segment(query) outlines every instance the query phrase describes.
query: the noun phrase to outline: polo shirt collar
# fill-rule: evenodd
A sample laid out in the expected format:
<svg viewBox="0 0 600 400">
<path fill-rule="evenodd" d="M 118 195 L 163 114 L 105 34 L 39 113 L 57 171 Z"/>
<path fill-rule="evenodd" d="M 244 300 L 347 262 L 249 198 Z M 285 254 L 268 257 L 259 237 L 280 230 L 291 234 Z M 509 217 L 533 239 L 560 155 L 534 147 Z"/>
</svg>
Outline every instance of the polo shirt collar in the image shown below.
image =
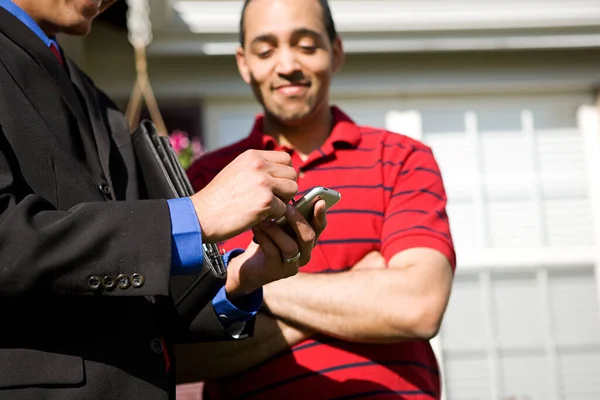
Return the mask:
<svg viewBox="0 0 600 400">
<path fill-rule="evenodd" d="M 336 149 L 339 145 L 356 148 L 360 142 L 361 138 L 360 129 L 352 119 L 337 107 L 333 106 L 332 108 L 333 120 L 333 128 L 331 133 L 324 145 L 325 146 L 329 144 Z"/>
<path fill-rule="evenodd" d="M 329 136 L 319 150 L 324 154 L 329 154 L 333 152 L 338 148 L 356 148 L 360 142 L 361 137 L 360 128 L 356 125 L 352 119 L 343 112 L 337 106 L 332 106 L 331 110 L 333 117 L 333 128 Z M 279 145 L 275 139 L 263 133 L 264 115 L 257 115 L 250 137 L 252 148 L 267 150 L 282 150 L 287 152 L 291 152 L 294 150 Z"/>
</svg>

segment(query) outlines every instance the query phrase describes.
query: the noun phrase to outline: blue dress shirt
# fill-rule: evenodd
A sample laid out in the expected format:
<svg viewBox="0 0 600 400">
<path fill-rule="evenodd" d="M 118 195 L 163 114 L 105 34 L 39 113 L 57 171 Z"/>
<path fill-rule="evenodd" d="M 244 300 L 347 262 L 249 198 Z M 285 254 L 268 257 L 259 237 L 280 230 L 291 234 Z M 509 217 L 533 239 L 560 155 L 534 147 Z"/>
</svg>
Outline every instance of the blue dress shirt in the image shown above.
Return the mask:
<svg viewBox="0 0 600 400">
<path fill-rule="evenodd" d="M 201 228 L 190 198 L 180 198 L 167 200 L 170 212 L 172 239 L 172 275 L 191 274 L 196 274 L 202 269 L 203 261 Z M 255 291 L 242 300 L 239 304 L 243 304 L 243 310 L 235 306 L 227 299 L 224 286 L 213 299 L 213 306 L 224 328 L 238 327 L 234 330 L 241 332 L 244 323 L 253 317 L 262 305 L 262 289 Z M 10 0 L 0 0 L 0 7 L 5 9 L 17 18 L 32 31 L 49 47 L 53 44 L 60 49 L 55 38 L 48 37 L 34 20 L 22 9 Z M 229 260 L 242 252 L 241 250 L 235 250 L 224 255 L 225 265 L 228 265 Z"/>
</svg>

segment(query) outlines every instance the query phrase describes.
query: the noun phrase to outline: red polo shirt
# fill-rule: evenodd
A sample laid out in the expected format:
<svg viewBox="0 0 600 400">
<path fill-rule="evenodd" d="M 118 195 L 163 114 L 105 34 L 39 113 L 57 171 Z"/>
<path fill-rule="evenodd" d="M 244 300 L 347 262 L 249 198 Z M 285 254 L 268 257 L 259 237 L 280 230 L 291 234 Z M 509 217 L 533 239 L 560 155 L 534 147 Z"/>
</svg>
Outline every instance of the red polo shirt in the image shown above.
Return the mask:
<svg viewBox="0 0 600 400">
<path fill-rule="evenodd" d="M 397 253 L 408 248 L 425 247 L 436 249 L 446 256 L 454 269 L 455 255 L 446 210 L 446 196 L 440 172 L 430 148 L 408 137 L 380 129 L 358 126 L 340 110 L 333 107 L 334 127 L 326 142 L 303 162 L 293 150 L 280 148 L 273 138 L 262 133 L 262 116 L 258 117 L 250 136 L 226 148 L 207 154 L 187 171 L 196 190 L 203 188 L 215 175 L 238 155 L 249 149 L 283 150 L 291 153 L 294 168 L 299 172 L 300 195 L 318 185 L 341 191 L 342 199 L 328 214 L 328 225 L 313 252 L 310 263 L 300 270 L 304 273 L 333 273 L 348 270 L 370 251 L 379 250 L 388 261 Z M 211 399 L 321 399 L 344 398 L 390 398 L 435 399 L 440 397 L 440 378 L 437 363 L 429 342 L 423 341 L 383 345 L 352 343 L 321 335 L 308 340 L 254 368 L 241 374 L 207 383 Z M 245 248 L 251 240 L 251 232 L 247 232 L 222 244 L 225 249 Z M 360 293 L 347 293 L 360 298 Z"/>
</svg>

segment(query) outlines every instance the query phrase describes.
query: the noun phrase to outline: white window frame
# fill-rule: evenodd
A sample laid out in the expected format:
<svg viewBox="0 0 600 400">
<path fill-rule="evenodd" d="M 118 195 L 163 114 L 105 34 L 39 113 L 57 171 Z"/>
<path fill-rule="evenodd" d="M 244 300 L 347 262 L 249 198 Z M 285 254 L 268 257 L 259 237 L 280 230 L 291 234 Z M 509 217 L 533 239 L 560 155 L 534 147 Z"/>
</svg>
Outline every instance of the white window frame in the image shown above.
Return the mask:
<svg viewBox="0 0 600 400">
<path fill-rule="evenodd" d="M 566 266 L 573 268 L 594 268 L 600 311 L 600 107 L 588 106 L 580 106 L 577 116 L 578 127 L 582 134 L 588 173 L 589 195 L 593 217 L 594 235 L 594 246 L 576 246 L 556 248 L 543 247 L 544 223 L 539 163 L 533 114 L 530 110 L 523 110 L 521 114 L 521 125 L 531 153 L 532 183 L 532 193 L 537 222 L 537 236 L 540 247 L 528 249 L 490 249 L 487 245 L 487 217 L 484 205 L 482 155 L 481 151 L 474 151 L 473 198 L 478 221 L 477 250 L 460 254 L 459 267 L 456 272 L 458 276 L 477 274 L 482 284 L 482 296 L 485 302 L 486 312 L 486 326 L 490 342 L 487 350 L 490 372 L 492 399 L 500 399 L 502 394 L 501 381 L 501 368 L 499 356 L 500 346 L 494 338 L 495 328 L 492 291 L 492 271 L 535 271 L 542 304 L 550 304 L 549 283 L 549 272 L 555 270 L 564 270 Z M 547 309 L 543 319 L 545 327 L 543 340 L 546 354 L 549 364 L 548 383 L 553 386 L 550 391 L 552 400 L 560 399 L 558 353 L 556 341 L 553 335 L 551 310 Z M 415 110 L 400 111 L 392 110 L 386 114 L 386 130 L 401 132 L 417 140 L 423 140 L 422 122 L 420 113 Z M 467 140 L 471 142 L 476 150 L 481 148 L 476 113 L 467 111 L 464 116 Z M 442 378 L 442 400 L 448 399 L 445 381 L 443 345 L 440 334 L 430 341 L 439 364 Z"/>
</svg>

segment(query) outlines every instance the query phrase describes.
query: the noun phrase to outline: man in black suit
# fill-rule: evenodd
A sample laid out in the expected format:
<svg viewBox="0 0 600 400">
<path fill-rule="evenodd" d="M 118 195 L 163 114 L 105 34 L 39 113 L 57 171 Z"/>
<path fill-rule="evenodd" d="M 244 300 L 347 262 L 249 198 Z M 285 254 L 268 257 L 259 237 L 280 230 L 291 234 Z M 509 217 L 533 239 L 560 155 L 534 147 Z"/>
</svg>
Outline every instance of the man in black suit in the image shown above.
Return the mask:
<svg viewBox="0 0 600 400">
<path fill-rule="evenodd" d="M 252 334 L 253 316 L 262 304 L 262 284 L 293 275 L 308 261 L 316 237 L 326 225 L 323 201 L 317 204 L 312 226 L 286 203 L 297 193 L 296 176 L 287 153 L 250 151 L 237 158 L 202 191 L 189 198 L 169 200 L 141 200 L 144 189 L 137 171 L 128 126 L 121 112 L 61 50 L 53 37 L 58 33 L 86 35 L 94 18 L 114 0 L 0 0 L 0 318 L 0 399 L 161 399 L 174 397 L 174 365 L 171 346 L 179 340 L 231 340 Z M 169 282 L 171 275 L 197 273 L 202 267 L 201 243 L 223 241 L 252 227 L 256 243 L 225 255 L 229 275 L 223 289 L 199 314 L 192 327 L 182 333 L 169 296 Z M 297 239 L 293 239 L 269 221 L 285 214 L 296 231 Z"/>
</svg>

